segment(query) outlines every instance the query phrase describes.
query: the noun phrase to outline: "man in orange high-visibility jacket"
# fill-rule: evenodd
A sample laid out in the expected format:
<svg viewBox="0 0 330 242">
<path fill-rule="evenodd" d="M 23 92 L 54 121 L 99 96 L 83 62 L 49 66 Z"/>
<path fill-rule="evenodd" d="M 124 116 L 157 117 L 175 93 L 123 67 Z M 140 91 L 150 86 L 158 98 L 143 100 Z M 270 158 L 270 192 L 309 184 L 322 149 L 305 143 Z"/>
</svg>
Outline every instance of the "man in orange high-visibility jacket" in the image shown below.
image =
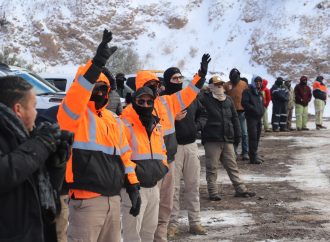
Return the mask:
<svg viewBox="0 0 330 242">
<path fill-rule="evenodd" d="M 171 95 L 158 96 L 160 86 L 160 82 L 157 76 L 153 73 L 149 71 L 141 71 L 137 73 L 136 80 L 136 87 L 137 89 L 143 86 L 149 86 L 157 97 L 154 104 L 154 114 L 160 118 L 160 123 L 164 132 L 164 139 L 167 151 L 167 160 L 169 164 L 169 171 L 162 181 L 160 183 L 160 196 L 159 215 L 158 226 L 156 231 L 154 241 L 167 241 L 167 229 L 173 204 L 174 182 L 173 175 L 174 177 L 174 166 L 173 162 L 177 147 L 177 144 L 175 132 L 175 116 L 182 110 L 188 107 L 195 98 L 203 86 L 207 72 L 208 64 L 210 61 L 210 55 L 204 54 L 202 58 L 201 67 L 200 69 L 192 81 L 187 87 L 182 90 Z"/>
<path fill-rule="evenodd" d="M 112 38 L 112 33 L 104 30 L 103 39 L 94 58 L 78 69 L 75 79 L 62 103 L 59 108 L 57 118 L 62 129 L 74 132 L 74 142 L 71 156 L 68 162 L 66 172 L 66 180 L 70 188 L 68 241 L 103 241 L 119 242 L 121 238 L 120 211 L 120 190 L 125 184 L 132 203 L 132 213 L 138 214 L 141 203 L 139 192 L 139 183 L 135 173 L 135 164 L 131 160 L 131 151 L 126 137 L 124 125 L 117 115 L 106 109 L 110 87 L 108 78 L 101 72 L 108 59 L 115 51 L 116 47 L 109 48 L 108 44 Z"/>
<path fill-rule="evenodd" d="M 323 124 L 323 114 L 326 103 L 327 97 L 328 96 L 327 89 L 326 85 L 323 82 L 324 79 L 323 76 L 318 76 L 314 82 L 313 85 L 313 95 L 315 99 L 314 101 L 315 113 L 315 119 L 316 129 L 318 130 L 322 129 L 326 129 L 325 125 L 324 127 Z"/>
<path fill-rule="evenodd" d="M 136 173 L 141 185 L 140 191 L 142 203 L 141 209 L 139 214 L 136 218 L 129 214 L 130 206 L 130 201 L 124 189 L 122 189 L 122 210 L 123 242 L 140 241 L 153 241 L 158 222 L 159 202 L 160 198 L 159 187 L 156 183 L 164 177 L 168 170 L 166 151 L 161 126 L 159 123 L 159 117 L 152 114 L 154 106 L 154 101 L 155 97 L 152 90 L 147 87 L 141 87 L 133 94 L 132 103 L 125 108 L 121 117 L 126 127 L 126 134 L 132 150 L 131 160 L 136 163 Z"/>
</svg>

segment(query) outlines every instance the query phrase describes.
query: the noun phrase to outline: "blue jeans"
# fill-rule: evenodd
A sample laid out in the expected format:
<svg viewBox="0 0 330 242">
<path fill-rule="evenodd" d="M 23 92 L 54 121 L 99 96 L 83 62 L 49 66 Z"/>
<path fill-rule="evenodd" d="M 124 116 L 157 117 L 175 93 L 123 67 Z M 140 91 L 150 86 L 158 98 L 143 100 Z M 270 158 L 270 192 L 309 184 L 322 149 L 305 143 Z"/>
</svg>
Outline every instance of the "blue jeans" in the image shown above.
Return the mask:
<svg viewBox="0 0 330 242">
<path fill-rule="evenodd" d="M 242 137 L 242 143 L 241 141 L 242 147 L 242 154 L 248 154 L 249 149 L 248 148 L 248 140 L 247 125 L 246 121 L 245 114 L 244 112 L 238 112 L 238 116 L 240 124 Z M 235 146 L 235 153 L 237 153 L 237 150 L 238 146 Z"/>
</svg>

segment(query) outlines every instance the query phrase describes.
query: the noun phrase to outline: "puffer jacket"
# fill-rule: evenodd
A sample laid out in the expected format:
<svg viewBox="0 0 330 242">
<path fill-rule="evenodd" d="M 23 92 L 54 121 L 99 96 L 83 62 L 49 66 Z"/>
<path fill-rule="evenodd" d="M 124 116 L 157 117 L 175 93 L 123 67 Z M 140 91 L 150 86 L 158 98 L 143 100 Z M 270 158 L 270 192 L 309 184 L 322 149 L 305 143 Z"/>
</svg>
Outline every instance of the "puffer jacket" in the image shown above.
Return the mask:
<svg viewBox="0 0 330 242">
<path fill-rule="evenodd" d="M 264 107 L 266 108 L 268 107 L 271 100 L 271 96 L 270 89 L 267 87 L 268 81 L 264 79 L 262 81 L 262 87 L 261 91 L 263 95 L 264 101 Z"/>
<path fill-rule="evenodd" d="M 249 85 L 249 88 L 243 92 L 242 101 L 242 107 L 243 105 L 245 111 L 245 115 L 251 118 L 257 119 L 261 119 L 264 113 L 264 109 L 263 98 L 262 93 L 258 91 L 254 85 Z"/>
<path fill-rule="evenodd" d="M 211 142 L 220 142 L 235 143 L 239 143 L 241 136 L 241 131 L 238 116 L 232 99 L 228 95 L 224 101 L 220 101 L 212 96 L 212 92 L 206 92 L 200 95 L 199 99 L 206 111 L 202 113 L 207 114 L 207 120 L 205 125 L 202 131 L 202 143 Z"/>
</svg>

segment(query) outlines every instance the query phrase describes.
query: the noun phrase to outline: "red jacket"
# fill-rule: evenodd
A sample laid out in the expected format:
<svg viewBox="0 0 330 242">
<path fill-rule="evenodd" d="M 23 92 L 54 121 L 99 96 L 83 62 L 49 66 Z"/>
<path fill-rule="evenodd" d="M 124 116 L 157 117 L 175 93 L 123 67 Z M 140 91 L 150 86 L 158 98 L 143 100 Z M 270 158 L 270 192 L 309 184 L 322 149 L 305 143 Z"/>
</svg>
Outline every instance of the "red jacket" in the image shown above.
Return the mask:
<svg viewBox="0 0 330 242">
<path fill-rule="evenodd" d="M 271 95 L 270 90 L 271 89 L 267 88 L 268 81 L 264 79 L 262 81 L 262 89 L 261 89 L 264 99 L 263 98 L 264 102 L 264 107 L 267 108 L 271 100 Z"/>
</svg>

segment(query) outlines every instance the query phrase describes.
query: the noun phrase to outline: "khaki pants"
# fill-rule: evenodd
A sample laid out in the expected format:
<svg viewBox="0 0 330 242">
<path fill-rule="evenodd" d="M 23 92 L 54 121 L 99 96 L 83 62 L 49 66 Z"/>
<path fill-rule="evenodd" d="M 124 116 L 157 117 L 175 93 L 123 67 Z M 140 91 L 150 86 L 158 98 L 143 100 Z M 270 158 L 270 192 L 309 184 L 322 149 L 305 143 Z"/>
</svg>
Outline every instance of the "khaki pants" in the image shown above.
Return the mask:
<svg viewBox="0 0 330 242">
<path fill-rule="evenodd" d="M 55 220 L 56 226 L 56 230 L 58 242 L 67 242 L 67 237 L 68 219 L 69 210 L 68 207 L 68 200 L 69 196 L 67 195 L 61 195 L 60 197 L 61 207 L 61 211 L 59 215 L 58 216 L 57 215 Z"/>
<path fill-rule="evenodd" d="M 177 152 L 175 156 L 175 169 L 173 207 L 171 215 L 170 223 L 176 226 L 178 225 L 178 217 L 180 209 L 180 193 L 181 177 L 184 181 L 184 199 L 188 213 L 189 225 L 200 224 L 200 199 L 199 195 L 200 177 L 200 161 L 198 155 L 198 148 L 196 143 L 192 143 L 190 144 L 182 145 L 178 145 Z"/>
<path fill-rule="evenodd" d="M 315 121 L 316 125 L 322 125 L 323 123 L 323 114 L 325 106 L 325 101 L 319 99 L 315 99 L 314 101 L 315 113 Z"/>
<path fill-rule="evenodd" d="M 287 112 L 287 128 L 290 129 L 292 128 L 292 121 L 293 111 L 293 107 L 292 109 L 288 109 Z"/>
<path fill-rule="evenodd" d="M 299 104 L 296 104 L 295 108 L 296 120 L 296 128 L 299 129 L 306 128 L 306 127 L 308 120 L 308 106 L 305 107 Z"/>
<path fill-rule="evenodd" d="M 120 242 L 121 240 L 120 208 L 120 196 L 111 196 L 113 197 L 101 196 L 95 198 L 80 200 L 76 200 L 70 199 L 69 204 L 69 216 L 68 239 L 69 242 Z"/>
<path fill-rule="evenodd" d="M 246 187 L 243 183 L 239 176 L 240 175 L 236 161 L 236 157 L 234 149 L 233 144 L 224 142 L 206 142 L 204 145 L 205 151 L 206 173 L 206 177 L 209 196 L 217 195 L 219 191 L 218 192 L 217 177 L 217 168 L 219 161 L 220 161 L 226 170 L 229 177 L 234 187 L 237 192 L 243 192 L 248 191 Z"/>
<path fill-rule="evenodd" d="M 268 130 L 269 129 L 268 116 L 268 108 L 265 107 L 264 110 L 264 114 L 262 119 L 263 121 L 264 130 Z"/>
<path fill-rule="evenodd" d="M 159 186 L 157 185 L 151 188 L 145 188 L 141 187 L 140 192 L 142 202 L 139 215 L 136 217 L 132 216 L 129 212 L 131 208 L 131 202 L 127 193 L 125 189 L 122 189 L 121 193 L 122 201 L 122 215 L 123 237 L 123 242 L 152 242 L 154 238 L 154 234 L 158 224 L 159 201 L 160 199 Z"/>
<path fill-rule="evenodd" d="M 155 233 L 154 240 L 156 242 L 166 242 L 167 240 L 167 229 L 173 205 L 174 183 L 175 166 L 174 161 L 169 164 L 169 170 L 168 172 L 162 180 L 158 183 L 160 187 L 160 202 L 159 206 L 158 225 Z"/>
</svg>

